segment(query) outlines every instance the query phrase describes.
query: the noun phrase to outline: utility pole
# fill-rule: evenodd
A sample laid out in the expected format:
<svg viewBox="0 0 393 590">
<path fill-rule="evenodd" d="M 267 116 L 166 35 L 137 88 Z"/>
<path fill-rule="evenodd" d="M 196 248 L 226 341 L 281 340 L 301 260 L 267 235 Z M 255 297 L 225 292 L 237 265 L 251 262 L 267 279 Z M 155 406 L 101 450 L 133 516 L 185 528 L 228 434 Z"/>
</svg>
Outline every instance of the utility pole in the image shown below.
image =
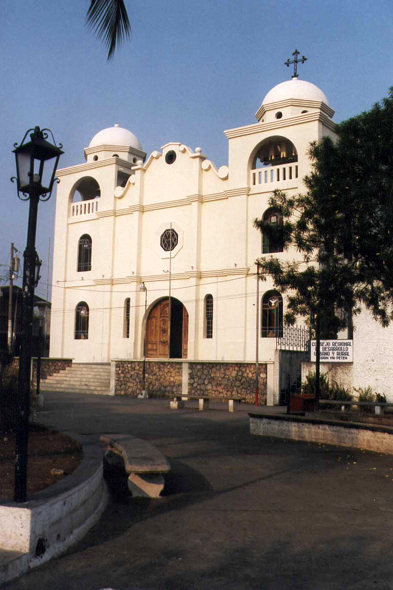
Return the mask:
<svg viewBox="0 0 393 590">
<path fill-rule="evenodd" d="M 8 326 L 7 339 L 8 349 L 11 355 L 12 354 L 13 346 L 13 328 L 12 315 L 13 293 L 13 286 L 14 272 L 18 272 L 19 268 L 19 259 L 15 256 L 16 248 L 14 247 L 14 243 L 11 243 L 10 257 L 9 274 L 9 289 L 8 312 Z"/>
<path fill-rule="evenodd" d="M 259 265 L 257 261 L 257 278 L 256 301 L 256 362 L 255 367 L 256 371 L 255 372 L 255 405 L 258 406 L 259 380 L 259 282 L 260 278 L 259 269 Z"/>
<path fill-rule="evenodd" d="M 171 286 L 172 262 L 172 223 L 170 223 L 170 235 L 169 233 L 170 238 L 169 259 L 169 302 L 168 317 L 169 315 L 168 322 L 168 359 L 172 358 L 171 357 L 171 327 L 172 309 Z"/>
</svg>

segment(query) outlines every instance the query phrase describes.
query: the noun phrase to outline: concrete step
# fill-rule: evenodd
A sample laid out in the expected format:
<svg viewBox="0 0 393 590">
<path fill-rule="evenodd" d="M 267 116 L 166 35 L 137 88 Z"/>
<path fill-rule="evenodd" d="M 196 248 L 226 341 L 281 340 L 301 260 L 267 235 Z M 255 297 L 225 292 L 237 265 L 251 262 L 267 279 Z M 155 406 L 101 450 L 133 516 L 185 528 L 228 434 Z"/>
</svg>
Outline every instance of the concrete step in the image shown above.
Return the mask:
<svg viewBox="0 0 393 590">
<path fill-rule="evenodd" d="M 7 582 L 16 577 L 25 571 L 25 562 L 27 561 L 29 554 L 17 551 L 6 549 L 0 547 L 0 586 Z"/>
<path fill-rule="evenodd" d="M 40 388 L 41 391 L 50 391 L 54 390 L 63 391 L 69 391 L 78 389 L 79 390 L 92 391 L 97 390 L 106 391 L 110 389 L 110 385 L 106 385 L 108 386 L 98 384 L 94 386 L 86 386 L 82 384 L 78 385 L 79 384 L 72 385 L 65 383 L 60 385 L 48 383 L 44 387 L 41 383 Z"/>
<path fill-rule="evenodd" d="M 72 394 L 76 394 L 99 395 L 111 395 L 109 388 L 105 390 L 100 390 L 88 389 L 90 390 L 74 389 L 66 388 L 61 390 L 58 388 L 49 388 L 42 391 L 43 394 L 48 393 L 58 393 L 62 392 Z"/>
<path fill-rule="evenodd" d="M 72 375 L 66 376 L 58 376 L 49 378 L 42 381 L 47 381 L 49 380 L 54 383 L 56 382 L 60 383 L 65 382 L 78 382 L 82 381 L 88 383 L 94 383 L 98 381 L 101 382 L 106 382 L 110 383 L 110 377 L 106 375 L 102 378 L 94 376 L 93 377 L 89 376 L 82 375 L 78 376 Z"/>
<path fill-rule="evenodd" d="M 41 382 L 41 389 L 43 392 L 48 391 L 57 391 L 75 393 L 110 394 L 110 363 L 102 363 L 92 364 L 76 363 L 64 370 L 49 377 Z"/>
</svg>

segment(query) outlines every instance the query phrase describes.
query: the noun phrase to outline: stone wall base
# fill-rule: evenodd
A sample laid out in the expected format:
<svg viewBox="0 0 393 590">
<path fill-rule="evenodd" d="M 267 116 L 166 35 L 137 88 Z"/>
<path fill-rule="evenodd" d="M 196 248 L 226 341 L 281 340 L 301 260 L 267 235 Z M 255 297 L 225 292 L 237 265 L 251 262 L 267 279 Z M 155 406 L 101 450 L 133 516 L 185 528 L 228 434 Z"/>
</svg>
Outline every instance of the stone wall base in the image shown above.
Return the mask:
<svg viewBox="0 0 393 590">
<path fill-rule="evenodd" d="M 240 397 L 250 403 L 255 403 L 255 364 L 243 362 L 228 362 L 153 360 L 148 359 L 146 365 L 145 388 L 149 396 L 166 397 L 177 395 L 189 396 L 207 395 L 224 398 L 230 396 Z M 114 395 L 129 395 L 135 397 L 142 393 L 143 387 L 143 361 L 134 361 L 121 360 L 112 362 L 112 370 L 114 365 L 114 379 L 112 385 Z M 265 404 L 267 395 L 267 364 L 262 362 L 259 366 L 259 404 Z"/>
<path fill-rule="evenodd" d="M 255 435 L 296 440 L 301 441 L 350 447 L 389 454 L 393 454 L 393 434 L 387 428 L 350 423 L 322 422 L 314 419 L 286 416 L 263 416 L 250 414 L 250 433 Z"/>
</svg>

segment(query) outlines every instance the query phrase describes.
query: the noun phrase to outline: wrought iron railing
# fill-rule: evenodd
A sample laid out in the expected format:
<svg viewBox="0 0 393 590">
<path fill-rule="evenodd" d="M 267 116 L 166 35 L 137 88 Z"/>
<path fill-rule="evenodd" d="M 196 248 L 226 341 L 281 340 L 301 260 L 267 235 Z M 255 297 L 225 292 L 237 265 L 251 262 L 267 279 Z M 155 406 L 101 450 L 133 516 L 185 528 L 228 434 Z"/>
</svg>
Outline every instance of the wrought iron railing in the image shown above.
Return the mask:
<svg viewBox="0 0 393 590">
<path fill-rule="evenodd" d="M 309 351 L 310 336 L 310 332 L 308 328 L 304 327 L 288 327 L 284 326 L 282 330 L 282 335 L 276 339 L 276 348 L 280 350 Z"/>
</svg>

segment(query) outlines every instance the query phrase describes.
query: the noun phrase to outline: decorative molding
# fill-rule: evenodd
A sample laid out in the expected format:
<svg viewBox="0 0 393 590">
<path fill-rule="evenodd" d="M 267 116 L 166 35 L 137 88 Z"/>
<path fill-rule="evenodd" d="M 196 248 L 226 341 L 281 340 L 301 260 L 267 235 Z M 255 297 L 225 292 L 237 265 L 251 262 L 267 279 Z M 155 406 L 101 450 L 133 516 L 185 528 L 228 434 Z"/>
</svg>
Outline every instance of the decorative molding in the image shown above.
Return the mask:
<svg viewBox="0 0 393 590">
<path fill-rule="evenodd" d="M 95 285 L 111 285 L 113 284 L 113 280 L 110 278 L 107 279 L 105 278 L 101 279 L 93 279 L 94 286 Z"/>
<path fill-rule="evenodd" d="M 116 164 L 121 167 L 125 167 L 131 170 L 135 168 L 135 165 L 127 161 L 116 157 L 112 157 L 104 160 L 99 160 L 95 162 L 86 163 L 65 168 L 56 171 L 56 176 L 61 177 L 77 173 L 99 168 Z"/>
<path fill-rule="evenodd" d="M 252 125 L 246 126 L 224 131 L 224 132 L 228 139 L 245 136 L 258 133 L 285 128 L 310 122 L 322 122 L 325 126 L 334 131 L 335 131 L 336 125 L 327 115 L 320 111 L 318 112 L 309 113 L 286 119 L 278 119 L 280 120 L 264 123 L 257 123 Z"/>
<path fill-rule="evenodd" d="M 129 206 L 129 207 L 117 210 L 115 213 L 116 216 L 128 215 L 137 212 L 145 212 L 157 210 L 162 210 L 168 208 L 187 206 L 195 202 L 201 203 L 201 204 L 219 200 L 223 200 L 234 197 L 247 195 L 251 191 L 250 187 L 240 187 L 242 188 L 226 190 L 222 192 L 207 195 L 194 194 L 184 198 L 171 201 L 167 201 L 160 203 L 155 203 L 144 205 L 138 204 Z M 96 213 L 99 216 L 105 217 L 110 216 L 109 212 Z"/>
<path fill-rule="evenodd" d="M 125 146 L 110 144 L 103 144 L 99 146 L 85 148 L 84 151 L 85 157 L 91 154 L 95 154 L 99 152 L 107 151 L 122 152 L 133 155 L 138 156 L 142 159 L 146 157 L 146 153 L 143 151 L 131 146 Z"/>
<path fill-rule="evenodd" d="M 258 110 L 255 115 L 258 121 L 260 121 L 262 117 L 266 112 L 270 111 L 275 110 L 289 106 L 297 106 L 302 107 L 317 108 L 326 113 L 330 117 L 334 117 L 335 111 L 331 107 L 322 102 L 318 101 L 307 100 L 299 99 L 288 99 L 267 104 L 266 105 L 262 104 Z"/>
<path fill-rule="evenodd" d="M 115 215 L 115 210 L 111 209 L 111 210 L 100 211 L 96 212 L 97 218 L 100 218 L 111 217 Z"/>
<path fill-rule="evenodd" d="M 210 169 L 222 180 L 227 180 L 229 175 L 229 168 L 226 166 L 222 166 L 218 169 L 212 161 L 206 159 L 202 162 L 201 166 L 204 171 L 209 171 Z"/>
<path fill-rule="evenodd" d="M 87 281 L 82 281 L 77 284 L 73 281 L 64 284 L 64 288 L 69 289 L 86 289 L 86 287 L 93 287 L 103 285 L 139 284 L 143 282 L 147 283 L 162 282 L 168 282 L 169 278 L 169 272 L 155 275 L 134 275 L 130 276 L 99 279 L 94 279 L 90 280 L 88 285 Z M 198 280 L 218 277 L 233 276 L 242 276 L 247 277 L 251 271 L 250 267 L 233 267 L 235 268 L 217 269 L 213 269 L 204 271 L 196 270 L 192 270 L 176 273 L 172 273 L 171 280 L 174 281 L 194 279 Z M 189 287 L 198 286 L 194 284 Z"/>
</svg>

